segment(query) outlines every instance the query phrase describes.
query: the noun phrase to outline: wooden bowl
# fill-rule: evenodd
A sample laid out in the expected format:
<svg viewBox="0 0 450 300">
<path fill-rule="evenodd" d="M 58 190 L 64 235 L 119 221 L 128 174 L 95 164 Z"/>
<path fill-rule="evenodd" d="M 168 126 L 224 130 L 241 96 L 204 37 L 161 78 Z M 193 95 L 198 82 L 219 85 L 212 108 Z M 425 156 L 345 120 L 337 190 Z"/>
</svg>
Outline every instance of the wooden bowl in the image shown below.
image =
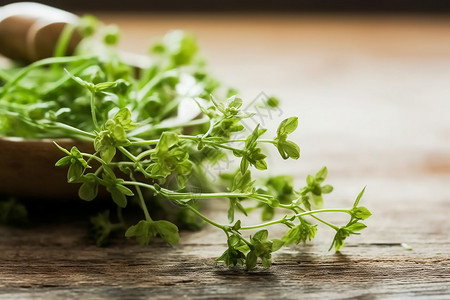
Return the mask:
<svg viewBox="0 0 450 300">
<path fill-rule="evenodd" d="M 53 140 L 47 139 L 38 139 L 34 140 L 17 138 L 0 137 L 0 194 L 6 195 L 54 199 L 57 198 L 77 198 L 77 192 L 80 184 L 71 184 L 67 183 L 67 167 L 55 167 L 55 163 L 65 154 L 54 145 Z M 54 139 L 62 147 L 69 149 L 75 145 L 83 152 L 93 152 L 93 147 L 92 143 L 76 141 L 69 139 Z"/>
</svg>

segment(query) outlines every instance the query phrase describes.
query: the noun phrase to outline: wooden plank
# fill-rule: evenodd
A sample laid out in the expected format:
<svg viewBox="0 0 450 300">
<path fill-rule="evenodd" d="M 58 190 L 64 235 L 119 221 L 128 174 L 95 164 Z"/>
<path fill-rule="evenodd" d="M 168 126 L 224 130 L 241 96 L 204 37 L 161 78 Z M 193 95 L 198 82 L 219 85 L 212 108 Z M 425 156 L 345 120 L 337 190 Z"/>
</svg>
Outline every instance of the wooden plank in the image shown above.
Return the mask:
<svg viewBox="0 0 450 300">
<path fill-rule="evenodd" d="M 450 75 L 450 21 L 446 19 L 404 18 L 348 18 L 253 16 L 178 17 L 158 16 L 104 16 L 104 21 L 117 21 L 125 30 L 123 48 L 143 52 L 147 42 L 141 37 L 149 35 L 149 40 L 171 28 L 185 28 L 195 32 L 218 77 L 242 88 L 243 95 L 250 101 L 261 92 L 278 95 L 284 100 L 282 115 L 264 119 L 271 127 L 285 116 L 301 115 L 300 130 L 295 136 L 302 148 L 302 158 L 296 163 L 271 158 L 269 164 L 274 173 L 293 173 L 299 186 L 306 176 L 326 164 L 330 171 L 329 181 L 336 189 L 326 202 L 327 206 L 349 206 L 362 186 L 368 186 L 363 202 L 374 213 L 363 235 L 351 238 L 340 255 L 327 252 L 333 233 L 322 229 L 314 243 L 283 250 L 276 254 L 272 268 L 247 272 L 242 268 L 227 268 L 213 261 L 225 248 L 222 233 L 210 227 L 198 232 L 182 232 L 182 242 L 172 248 L 159 241 L 147 247 L 136 246 L 132 240 L 116 239 L 109 248 L 97 248 L 91 244 L 86 232 L 87 222 L 77 220 L 63 223 L 65 207 L 54 213 L 62 216 L 60 221 L 46 221 L 36 228 L 22 229 L 0 228 L 0 299 L 45 299 L 56 298 L 79 299 L 171 299 L 177 297 L 204 299 L 303 299 L 448 299 L 450 294 L 450 225 L 448 218 L 450 207 L 450 124 L 448 120 L 450 86 L 448 82 Z M 225 220 L 224 211 L 218 206 L 205 212 Z M 405 242 L 414 249 L 409 251 L 400 246 Z"/>
<path fill-rule="evenodd" d="M 321 239 L 312 245 L 285 250 L 274 256 L 274 265 L 268 270 L 260 268 L 250 273 L 239 267 L 230 269 L 215 263 L 213 259 L 225 248 L 219 232 L 210 229 L 197 233 L 183 233 L 181 244 L 171 248 L 162 243 L 157 242 L 148 247 L 137 246 L 130 241 L 117 240 L 111 248 L 100 248 L 87 244 L 84 224 L 76 223 L 25 230 L 13 229 L 2 229 L 0 250 L 2 254 L 2 264 L 0 268 L 1 290 L 0 299 L 20 299 L 32 296 L 35 300 L 62 297 L 69 299 L 122 298 L 146 299 L 156 297 L 163 299 L 177 296 L 207 298 L 213 297 L 224 298 L 258 298 L 265 299 L 283 295 L 282 298 L 297 299 L 302 295 L 312 299 L 364 297 L 371 299 L 378 297 L 397 299 L 413 296 L 418 296 L 429 299 L 444 299 L 449 292 L 450 270 L 450 258 L 448 244 L 439 240 L 439 235 L 431 235 L 426 240 L 413 243 L 414 251 L 407 251 L 397 243 L 377 242 L 363 242 L 354 238 L 341 254 L 328 254 L 325 250 L 327 244 Z M 382 231 L 372 230 L 370 240 L 382 235 Z M 411 229 L 398 226 L 401 233 Z"/>
</svg>

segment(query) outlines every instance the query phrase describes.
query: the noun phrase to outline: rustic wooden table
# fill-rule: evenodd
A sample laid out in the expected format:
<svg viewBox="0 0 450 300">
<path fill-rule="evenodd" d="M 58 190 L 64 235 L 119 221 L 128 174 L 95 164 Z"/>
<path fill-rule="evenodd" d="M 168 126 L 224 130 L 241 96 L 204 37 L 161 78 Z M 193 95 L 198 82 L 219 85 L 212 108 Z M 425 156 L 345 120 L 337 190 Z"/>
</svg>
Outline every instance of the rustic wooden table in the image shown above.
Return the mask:
<svg viewBox="0 0 450 300">
<path fill-rule="evenodd" d="M 261 92 L 278 95 L 283 101 L 281 117 L 300 115 L 300 127 L 294 138 L 302 147 L 302 158 L 294 163 L 271 159 L 269 163 L 274 173 L 292 173 L 300 184 L 306 175 L 326 164 L 330 170 L 329 181 L 336 187 L 326 206 L 350 206 L 361 187 L 368 185 L 363 202 L 374 212 L 363 235 L 350 238 L 345 248 L 338 254 L 327 252 L 332 233 L 324 229 L 313 243 L 281 251 L 275 255 L 273 267 L 247 272 L 241 268 L 228 268 L 213 261 L 226 247 L 221 233 L 211 227 L 199 232 L 182 232 L 181 243 L 172 248 L 158 241 L 148 247 L 137 246 L 132 241 L 118 240 L 109 248 L 95 248 L 86 237 L 86 222 L 79 221 L 44 224 L 32 229 L 0 228 L 0 299 L 161 299 L 184 298 L 211 299 L 410 299 L 450 299 L 450 123 L 448 119 L 450 88 L 450 19 L 441 17 L 323 16 L 272 16 L 218 15 L 214 16 L 152 15 L 117 16 L 108 14 L 99 16 L 105 21 L 118 23 L 123 30 L 122 48 L 143 53 L 149 42 L 169 29 L 180 28 L 195 32 L 216 77 L 240 88 L 247 99 L 254 99 Z M 265 118 L 266 123 L 277 122 L 278 115 Z M 224 213 L 220 209 L 211 209 L 210 214 Z M 407 243 L 413 250 L 407 251 L 400 243 Z"/>
</svg>

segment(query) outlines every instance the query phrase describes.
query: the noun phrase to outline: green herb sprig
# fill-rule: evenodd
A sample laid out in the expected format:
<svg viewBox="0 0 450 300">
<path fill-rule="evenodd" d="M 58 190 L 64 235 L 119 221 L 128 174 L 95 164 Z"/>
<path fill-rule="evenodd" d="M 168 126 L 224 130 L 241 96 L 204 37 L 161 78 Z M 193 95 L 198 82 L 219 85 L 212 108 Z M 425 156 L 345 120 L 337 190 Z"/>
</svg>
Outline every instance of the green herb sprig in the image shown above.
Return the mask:
<svg viewBox="0 0 450 300">
<path fill-rule="evenodd" d="M 333 191 L 332 185 L 324 184 L 328 172 L 326 167 L 307 177 L 305 187 L 294 188 L 292 178 L 288 176 L 275 176 L 264 179 L 253 177 L 252 172 L 268 170 L 264 145 L 271 145 L 277 149 L 282 159 L 299 159 L 301 149 L 289 136 L 298 128 L 298 117 L 289 117 L 282 121 L 272 138 L 263 138 L 267 133 L 259 124 L 244 138 L 236 138 L 236 134 L 245 135 L 244 121 L 254 115 L 243 109 L 243 102 L 233 89 L 221 92 L 219 83 L 205 71 L 204 61 L 200 58 L 195 40 L 191 35 L 176 31 L 170 33 L 152 48 L 154 61 L 151 67 L 137 72 L 114 52 L 112 46 L 118 42 L 117 29 L 104 31 L 103 55 L 92 53 L 86 45 L 92 43 L 94 21 L 90 18 L 82 22 L 86 36 L 75 56 L 49 58 L 22 68 L 2 71 L 0 93 L 0 134 L 7 136 L 20 136 L 28 138 L 51 138 L 68 137 L 92 142 L 92 153 L 81 152 L 75 145 L 68 150 L 55 143 L 65 156 L 56 162 L 56 166 L 68 168 L 67 182 L 79 184 L 79 198 L 89 202 L 97 198 L 100 186 L 105 187 L 120 210 L 128 207 L 130 201 L 136 201 L 142 211 L 141 221 L 130 225 L 119 215 L 119 223 L 111 223 L 107 212 L 92 218 L 98 245 L 104 245 L 112 232 L 125 229 L 125 237 L 134 238 L 139 244 L 149 244 L 152 239 L 158 236 L 171 245 L 179 242 L 178 226 L 166 219 L 156 219 L 148 204 L 154 199 L 161 199 L 189 212 L 194 223 L 200 221 L 222 230 L 228 246 L 224 253 L 216 260 L 230 266 L 240 264 L 251 270 L 261 261 L 263 267 L 270 267 L 273 253 L 283 247 L 310 241 L 316 236 L 319 222 L 336 232 L 330 248 L 340 250 L 348 236 L 358 233 L 367 226 L 361 223 L 371 215 L 368 209 L 359 205 L 364 188 L 350 209 L 323 208 L 323 196 Z M 223 184 L 209 183 L 203 167 L 206 163 L 215 163 L 232 155 L 240 161 L 236 171 L 229 174 L 221 174 Z M 224 198 L 229 202 L 228 223 L 220 223 L 208 217 L 198 206 L 203 201 L 219 201 Z M 236 210 L 246 215 L 256 210 L 261 211 L 262 223 L 248 225 L 243 217 L 236 219 Z M 345 225 L 335 225 L 324 219 L 328 213 L 348 214 L 349 220 Z M 277 238 L 269 237 L 268 228 L 278 224 L 285 225 L 285 234 Z M 187 120 L 180 118 L 184 113 L 181 103 L 190 103 L 191 110 L 199 110 L 195 117 Z M 278 105 L 278 99 L 270 97 L 270 107 Z"/>
</svg>

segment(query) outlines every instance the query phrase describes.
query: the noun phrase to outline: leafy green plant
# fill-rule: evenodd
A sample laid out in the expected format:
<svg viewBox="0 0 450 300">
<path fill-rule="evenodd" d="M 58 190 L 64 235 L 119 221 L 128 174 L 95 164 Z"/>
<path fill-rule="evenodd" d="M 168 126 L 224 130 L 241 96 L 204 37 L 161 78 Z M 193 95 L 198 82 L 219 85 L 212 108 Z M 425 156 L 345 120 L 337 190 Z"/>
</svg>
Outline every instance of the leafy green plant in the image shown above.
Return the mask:
<svg viewBox="0 0 450 300">
<path fill-rule="evenodd" d="M 314 238 L 318 229 L 317 221 L 337 232 L 330 248 L 340 249 L 347 237 L 365 228 L 362 222 L 371 215 L 368 209 L 359 205 L 364 189 L 358 196 L 353 206 L 348 209 L 335 209 L 323 208 L 323 195 L 333 192 L 332 186 L 324 184 L 328 172 L 326 167 L 307 177 L 305 187 L 294 188 L 292 177 L 283 175 L 263 179 L 253 178 L 252 172 L 268 169 L 263 145 L 274 145 L 283 160 L 300 158 L 300 148 L 289 136 L 298 128 L 298 117 L 289 117 L 281 122 L 273 138 L 263 138 L 267 132 L 258 125 L 244 139 L 236 137 L 236 133 L 245 134 L 243 121 L 254 115 L 242 109 L 243 102 L 231 89 L 224 93 L 219 90 L 220 84 L 205 71 L 204 63 L 197 53 L 198 48 L 193 36 L 177 31 L 171 32 L 163 40 L 152 47 L 154 62 L 149 68 L 141 69 L 137 77 L 136 70 L 125 62 L 112 47 L 119 40 L 116 28 L 105 30 L 100 52 L 92 53 L 88 45 L 92 44 L 96 23 L 92 18 L 83 19 L 81 31 L 87 35 L 74 56 L 48 58 L 22 68 L 13 68 L 0 72 L 0 132 L 6 136 L 21 136 L 27 138 L 54 138 L 65 137 L 93 142 L 92 153 L 81 152 L 75 145 L 68 150 L 55 143 L 64 155 L 55 165 L 68 168 L 67 181 L 79 185 L 79 195 L 82 200 L 92 201 L 97 197 L 100 186 L 104 186 L 119 209 L 126 208 L 132 199 L 136 199 L 142 211 L 142 218 L 131 226 L 122 219 L 113 224 L 109 220 L 109 211 L 92 218 L 98 245 L 104 245 L 112 232 L 125 229 L 125 236 L 134 239 L 141 244 L 148 244 L 157 235 L 171 245 L 179 241 L 178 227 L 167 219 L 156 219 L 149 207 L 151 199 L 162 199 L 188 211 L 191 222 L 203 222 L 222 230 L 229 246 L 217 260 L 230 266 L 239 264 L 253 270 L 260 260 L 264 268 L 271 265 L 272 253 L 283 247 L 306 242 Z M 239 167 L 231 174 L 222 174 L 224 185 L 208 183 L 203 167 L 205 163 L 215 163 L 228 156 L 235 156 L 239 161 Z M 228 224 L 219 224 L 200 211 L 198 204 L 203 199 L 225 199 L 229 201 Z M 236 219 L 236 211 L 246 215 L 255 210 L 261 210 L 263 224 L 244 225 L 245 218 Z M 342 226 L 332 224 L 321 217 L 329 212 L 348 214 L 349 222 Z M 286 227 L 286 233 L 279 239 L 270 237 L 267 228 L 280 223 Z M 188 102 L 199 112 L 191 119 L 178 118 L 184 114 L 180 104 Z M 278 106 L 278 100 L 272 96 L 268 101 L 270 107 Z M 65 48 L 60 44 L 57 49 Z"/>
</svg>

